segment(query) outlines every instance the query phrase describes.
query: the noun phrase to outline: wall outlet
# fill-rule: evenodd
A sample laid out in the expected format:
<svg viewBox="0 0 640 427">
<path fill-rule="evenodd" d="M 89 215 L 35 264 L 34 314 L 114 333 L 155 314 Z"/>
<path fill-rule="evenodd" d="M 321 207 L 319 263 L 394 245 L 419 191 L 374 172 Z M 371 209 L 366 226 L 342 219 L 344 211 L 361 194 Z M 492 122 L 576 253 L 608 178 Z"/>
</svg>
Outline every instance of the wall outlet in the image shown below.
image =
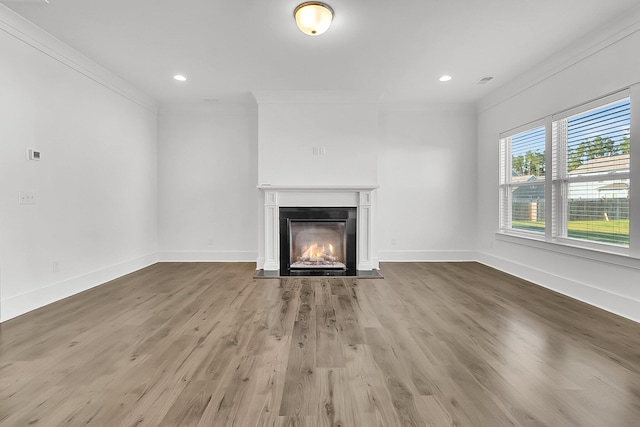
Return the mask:
<svg viewBox="0 0 640 427">
<path fill-rule="evenodd" d="M 32 191 L 20 191 L 18 194 L 18 204 L 24 205 L 25 204 L 36 204 L 37 200 L 37 196 L 36 192 Z"/>
<path fill-rule="evenodd" d="M 208 240 L 208 244 L 209 246 L 213 246 L 214 244 L 214 240 L 213 238 L 209 238 Z"/>
<path fill-rule="evenodd" d="M 397 243 L 396 239 L 391 239 L 391 242 L 390 242 L 392 246 L 398 245 L 397 244 Z"/>
<path fill-rule="evenodd" d="M 53 261 L 52 264 L 52 272 L 55 273 L 59 272 L 60 270 L 60 265 L 59 261 Z"/>
</svg>

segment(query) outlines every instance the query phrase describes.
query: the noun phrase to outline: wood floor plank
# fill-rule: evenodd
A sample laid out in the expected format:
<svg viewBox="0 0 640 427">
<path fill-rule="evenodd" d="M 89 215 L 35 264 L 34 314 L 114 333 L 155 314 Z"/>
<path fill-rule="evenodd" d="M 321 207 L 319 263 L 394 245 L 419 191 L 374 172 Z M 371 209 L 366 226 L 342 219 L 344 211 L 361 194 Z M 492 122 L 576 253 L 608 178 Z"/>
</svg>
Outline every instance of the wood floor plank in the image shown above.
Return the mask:
<svg viewBox="0 0 640 427">
<path fill-rule="evenodd" d="M 333 305 L 316 305 L 316 359 L 315 363 L 316 367 L 333 368 L 341 368 L 345 366 L 343 354 L 342 344 L 339 338 L 339 331 L 337 323 L 336 314 Z"/>
<path fill-rule="evenodd" d="M 364 413 L 360 411 L 355 401 L 355 395 L 356 391 L 348 380 L 348 371 L 344 368 L 318 368 L 319 388 L 319 405 L 317 422 L 319 427 L 367 427 L 375 425 L 375 419 L 373 413 Z"/>
<path fill-rule="evenodd" d="M 293 329 L 289 360 L 286 372 L 284 390 L 279 415 L 284 416 L 302 416 L 315 415 L 317 408 L 317 399 L 318 379 L 315 371 L 316 367 L 316 339 L 314 291 L 314 287 L 309 279 L 302 279 L 299 293 L 299 306 Z"/>
<path fill-rule="evenodd" d="M 298 292 L 299 294 L 300 283 L 293 280 L 287 281 L 277 280 L 277 285 L 281 291 L 279 294 L 280 299 L 277 310 L 272 314 L 271 329 L 271 334 L 278 337 L 281 337 L 286 335 L 291 336 L 296 315 L 297 315 L 299 304 Z M 266 282 L 264 285 L 268 285 Z"/>
<path fill-rule="evenodd" d="M 285 377 L 291 341 L 291 336 L 279 337 L 273 336 L 267 339 L 264 350 L 259 357 L 255 374 L 256 381 L 251 400 L 246 409 L 246 425 L 263 426 L 273 426 L 279 422 L 279 411 L 285 384 Z"/>
<path fill-rule="evenodd" d="M 345 281 L 348 292 L 337 294 L 341 297 L 346 297 L 350 298 L 354 312 L 356 315 L 359 323 L 364 327 L 382 327 L 379 317 L 379 315 L 385 316 L 384 312 L 376 312 L 374 308 L 370 302 L 370 298 L 373 294 L 373 289 L 375 289 L 375 285 L 372 280 L 364 280 L 360 281 L 353 279 L 349 279 Z"/>
<path fill-rule="evenodd" d="M 211 387 L 206 381 L 192 381 L 187 384 L 173 404 L 169 409 L 159 425 L 160 427 L 183 426 L 197 426 L 201 419 L 204 412 L 210 404 L 212 398 Z"/>
<path fill-rule="evenodd" d="M 381 370 L 385 378 L 385 385 L 390 395 L 393 402 L 393 406 L 402 425 L 416 426 L 421 424 L 421 419 L 417 411 L 416 402 L 417 391 L 412 385 L 411 380 L 401 363 L 395 349 L 390 345 L 382 328 L 366 328 L 367 342 L 366 346 L 370 349 L 378 369 Z"/>
<path fill-rule="evenodd" d="M 369 346 L 362 344 L 349 346 L 345 353 L 346 363 L 346 387 L 353 398 L 354 406 L 358 414 L 365 415 L 375 422 L 371 425 L 381 425 L 385 426 L 400 425 L 400 419 L 395 409 L 392 397 L 386 386 L 386 373 L 378 368 Z"/>
<path fill-rule="evenodd" d="M 340 341 L 345 346 L 355 345 L 365 343 L 364 327 L 359 323 L 358 316 L 354 308 L 352 298 L 349 296 L 341 296 L 332 296 L 332 305 L 335 311 L 336 319 L 336 326 Z"/>
<path fill-rule="evenodd" d="M 305 416 L 279 416 L 277 427 L 317 427 L 317 417 Z"/>
<path fill-rule="evenodd" d="M 37 425 L 54 426 L 270 426 L 547 426 L 624 427 L 637 425 L 640 418 L 640 325 L 476 263 L 394 263 L 382 265 L 383 279 L 308 277 L 254 279 L 255 266 L 249 263 L 160 263 L 0 324 L 0 427 Z"/>
<path fill-rule="evenodd" d="M 331 281 L 328 278 L 322 277 L 314 283 L 315 287 L 314 289 L 315 295 L 315 301 L 316 305 L 331 305 L 332 293 Z"/>
<path fill-rule="evenodd" d="M 230 369 L 225 372 L 218 382 L 219 384 L 211 398 L 211 402 L 205 409 L 197 425 L 202 426 L 240 426 L 247 425 L 245 420 L 246 412 L 244 408 L 248 407 L 248 403 L 251 399 L 251 395 L 255 388 L 257 380 L 254 374 L 256 369 L 257 357 L 245 355 L 234 360 Z"/>
</svg>

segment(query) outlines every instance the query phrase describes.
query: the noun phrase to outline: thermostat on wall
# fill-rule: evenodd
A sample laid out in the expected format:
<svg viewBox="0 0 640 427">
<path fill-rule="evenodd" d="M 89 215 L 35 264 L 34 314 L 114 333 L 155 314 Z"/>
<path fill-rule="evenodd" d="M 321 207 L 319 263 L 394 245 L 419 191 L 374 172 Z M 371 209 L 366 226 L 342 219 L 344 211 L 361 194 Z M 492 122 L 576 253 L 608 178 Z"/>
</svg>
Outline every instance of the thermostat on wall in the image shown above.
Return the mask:
<svg viewBox="0 0 640 427">
<path fill-rule="evenodd" d="M 41 152 L 33 149 L 29 149 L 28 152 L 28 156 L 30 160 L 40 160 Z"/>
</svg>

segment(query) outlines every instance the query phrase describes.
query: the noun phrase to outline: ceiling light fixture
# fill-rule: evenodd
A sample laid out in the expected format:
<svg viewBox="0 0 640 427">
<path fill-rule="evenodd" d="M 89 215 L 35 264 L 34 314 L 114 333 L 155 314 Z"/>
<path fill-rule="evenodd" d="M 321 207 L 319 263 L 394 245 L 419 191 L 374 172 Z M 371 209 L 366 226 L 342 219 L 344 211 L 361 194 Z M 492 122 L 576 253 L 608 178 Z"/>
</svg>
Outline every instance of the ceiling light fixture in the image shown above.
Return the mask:
<svg viewBox="0 0 640 427">
<path fill-rule="evenodd" d="M 185 76 L 181 75 L 174 75 L 173 77 L 175 80 L 183 82 L 187 80 L 187 78 Z"/>
<path fill-rule="evenodd" d="M 306 2 L 297 6 L 294 11 L 294 17 L 298 27 L 302 32 L 308 35 L 315 36 L 322 34 L 327 31 L 332 22 L 334 11 L 329 5 L 321 2 Z"/>
<path fill-rule="evenodd" d="M 453 79 L 452 78 L 450 75 L 444 75 L 439 78 L 439 81 L 443 82 L 447 82 Z"/>
</svg>

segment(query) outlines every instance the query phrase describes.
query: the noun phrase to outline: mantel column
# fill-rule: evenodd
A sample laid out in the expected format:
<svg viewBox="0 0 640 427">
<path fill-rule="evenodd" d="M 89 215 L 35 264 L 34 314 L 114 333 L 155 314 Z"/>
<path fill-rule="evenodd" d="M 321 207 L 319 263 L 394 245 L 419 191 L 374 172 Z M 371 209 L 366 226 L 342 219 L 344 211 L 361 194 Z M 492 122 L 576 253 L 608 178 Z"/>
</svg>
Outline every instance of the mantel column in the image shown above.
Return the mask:
<svg viewBox="0 0 640 427">
<path fill-rule="evenodd" d="M 358 270 L 369 271 L 374 269 L 372 257 L 372 242 L 371 238 L 372 216 L 372 191 L 360 191 L 358 199 L 358 253 L 357 268 Z"/>
<path fill-rule="evenodd" d="M 265 191 L 265 208 L 264 212 L 265 216 L 265 256 L 264 271 L 274 271 L 279 270 L 279 216 L 278 193 L 277 191 Z"/>
</svg>

